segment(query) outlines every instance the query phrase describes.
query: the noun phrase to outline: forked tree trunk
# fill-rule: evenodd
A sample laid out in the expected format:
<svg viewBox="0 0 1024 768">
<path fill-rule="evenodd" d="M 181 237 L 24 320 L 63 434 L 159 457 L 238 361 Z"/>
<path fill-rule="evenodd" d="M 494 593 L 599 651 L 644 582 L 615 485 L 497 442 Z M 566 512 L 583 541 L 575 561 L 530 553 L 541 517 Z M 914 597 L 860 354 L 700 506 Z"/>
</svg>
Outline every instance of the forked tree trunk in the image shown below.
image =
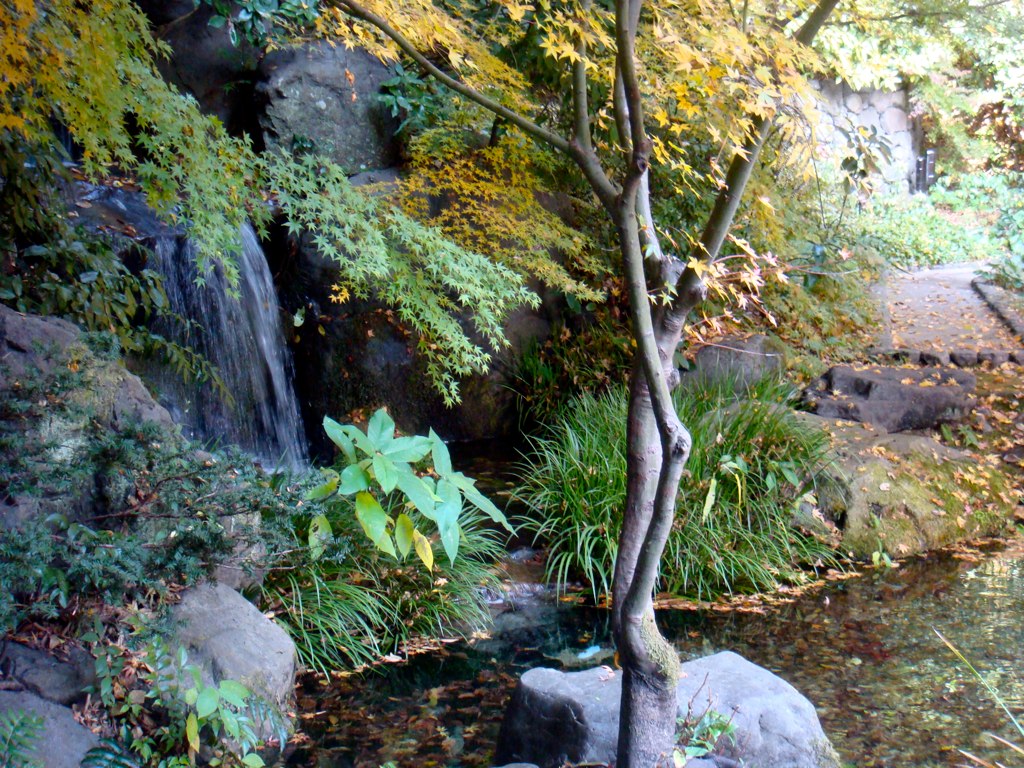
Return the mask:
<svg viewBox="0 0 1024 768">
<path fill-rule="evenodd" d="M 678 655 L 656 629 L 652 598 L 657 581 L 659 561 L 673 523 L 679 481 L 690 450 L 690 437 L 671 404 L 670 390 L 677 380 L 671 363 L 688 314 L 703 296 L 700 273 L 689 267 L 678 276 L 678 263 L 661 253 L 650 212 L 647 183 L 651 144 L 645 128 L 635 46 L 643 0 L 615 0 L 616 46 L 614 109 L 626 169 L 619 187 L 602 165 L 591 140 L 591 113 L 588 103 L 586 48 L 583 38 L 576 44 L 577 60 L 573 67 L 573 134 L 570 140 L 497 102 L 445 72 L 383 18 L 354 0 L 323 0 L 378 28 L 438 81 L 523 130 L 527 134 L 574 159 L 615 224 L 626 273 L 637 354 L 630 385 L 627 464 L 627 495 L 613 585 L 613 622 L 623 673 L 617 768 L 650 768 L 671 759 L 677 707 L 675 691 L 679 672 Z M 757 118 L 743 152 L 736 154 L 701 239 L 690 255 L 695 262 L 706 263 L 716 260 L 771 124 Z M 653 317 L 643 261 L 644 246 L 663 262 L 661 280 L 675 284 L 672 303 Z M 840 0 L 819 0 L 794 38 L 807 46 Z M 644 217 L 646 230 L 641 232 L 637 219 L 638 210 Z M 581 9 L 589 10 L 589 0 L 583 0 Z"/>
</svg>

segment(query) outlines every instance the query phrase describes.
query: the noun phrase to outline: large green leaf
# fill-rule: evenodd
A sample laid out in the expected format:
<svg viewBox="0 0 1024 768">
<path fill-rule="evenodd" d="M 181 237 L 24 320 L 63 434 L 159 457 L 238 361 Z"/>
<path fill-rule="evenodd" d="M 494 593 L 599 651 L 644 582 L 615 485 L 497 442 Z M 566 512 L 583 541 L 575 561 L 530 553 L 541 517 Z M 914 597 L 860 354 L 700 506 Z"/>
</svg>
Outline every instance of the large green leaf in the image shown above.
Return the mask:
<svg viewBox="0 0 1024 768">
<path fill-rule="evenodd" d="M 435 506 L 434 518 L 439 528 L 453 524 L 457 524 L 463 508 L 463 499 L 459 489 L 447 480 L 442 479 L 437 482 L 437 493 L 441 501 Z"/>
<path fill-rule="evenodd" d="M 308 491 L 305 496 L 305 500 L 315 501 L 319 501 L 327 498 L 332 495 L 338 490 L 339 484 L 339 477 L 338 473 L 330 469 L 324 469 L 322 472 L 326 479 L 324 483 Z"/>
<path fill-rule="evenodd" d="M 430 572 L 432 570 L 434 560 L 432 547 L 429 540 L 421 533 L 417 530 L 413 530 L 413 541 L 417 554 Z"/>
<path fill-rule="evenodd" d="M 192 752 L 198 752 L 200 747 L 198 722 L 195 713 L 189 713 L 186 720 L 186 736 L 189 747 Z"/>
<path fill-rule="evenodd" d="M 221 695 L 224 699 L 237 708 L 241 708 L 245 706 L 245 700 L 250 696 L 250 692 L 248 688 L 235 680 L 227 679 L 221 681 L 218 686 Z"/>
<path fill-rule="evenodd" d="M 196 713 L 199 718 L 204 719 L 209 718 L 218 708 L 220 701 L 220 695 L 218 689 L 211 687 L 206 687 L 199 692 L 196 703 Z"/>
<path fill-rule="evenodd" d="M 414 463 L 420 461 L 431 451 L 432 443 L 428 438 L 421 436 L 397 437 L 381 451 L 392 460 L 396 462 L 405 462 Z"/>
<path fill-rule="evenodd" d="M 338 489 L 339 493 L 348 495 L 360 491 L 364 491 L 369 489 L 369 477 L 363 467 L 359 464 L 352 464 L 343 470 L 340 477 L 340 483 Z"/>
<path fill-rule="evenodd" d="M 428 435 L 431 445 L 431 451 L 434 468 L 438 475 L 442 477 L 446 477 L 452 473 L 452 466 L 449 452 L 443 440 L 435 433 L 433 429 L 430 429 Z"/>
<path fill-rule="evenodd" d="M 515 533 L 505 516 L 494 504 L 475 487 L 475 481 L 465 476 L 460 472 L 451 474 L 449 480 L 462 491 L 468 501 L 490 517 L 494 522 L 500 524 L 511 533 Z"/>
<path fill-rule="evenodd" d="M 323 426 L 329 438 L 342 452 L 346 459 L 350 463 L 354 463 L 356 460 L 355 448 L 351 439 L 347 434 L 343 426 L 329 417 L 324 417 L 323 422 Z"/>
<path fill-rule="evenodd" d="M 413 522 L 405 513 L 400 513 L 397 518 L 395 525 L 395 542 L 399 551 L 403 558 L 408 555 L 412 547 L 415 530 Z"/>
<path fill-rule="evenodd" d="M 375 454 L 372 461 L 373 471 L 378 483 L 385 494 L 391 493 L 396 487 L 398 476 L 396 465 L 387 457 L 382 454 Z"/>
<path fill-rule="evenodd" d="M 436 520 L 443 547 L 451 563 L 455 563 L 459 545 L 459 525 L 458 520 L 462 510 L 463 500 L 459 490 L 452 484 L 445 480 L 439 480 L 438 485 L 438 492 L 442 502 L 435 507 Z"/>
<path fill-rule="evenodd" d="M 392 442 L 395 430 L 395 426 L 394 422 L 384 409 L 379 409 L 370 418 L 367 428 L 367 436 L 374 450 L 382 451 Z"/>
<path fill-rule="evenodd" d="M 327 545 L 333 537 L 333 533 L 331 525 L 326 516 L 322 515 L 314 516 L 310 522 L 308 537 L 308 545 L 310 549 L 310 555 L 313 560 L 319 560 L 323 555 Z"/>
<path fill-rule="evenodd" d="M 367 492 L 359 492 L 356 496 L 355 509 L 357 518 L 366 534 L 378 548 L 394 557 L 396 553 L 393 543 L 387 532 L 387 525 L 390 520 L 377 500 Z"/>
<path fill-rule="evenodd" d="M 428 483 L 428 479 L 419 477 L 405 464 L 395 464 L 397 486 L 413 504 L 419 512 L 429 519 L 434 519 L 435 500 L 433 491 Z"/>
<path fill-rule="evenodd" d="M 344 432 L 365 455 L 372 455 L 375 450 L 373 443 L 363 431 L 351 424 L 341 426 Z M 355 461 L 354 457 L 351 461 Z"/>
</svg>

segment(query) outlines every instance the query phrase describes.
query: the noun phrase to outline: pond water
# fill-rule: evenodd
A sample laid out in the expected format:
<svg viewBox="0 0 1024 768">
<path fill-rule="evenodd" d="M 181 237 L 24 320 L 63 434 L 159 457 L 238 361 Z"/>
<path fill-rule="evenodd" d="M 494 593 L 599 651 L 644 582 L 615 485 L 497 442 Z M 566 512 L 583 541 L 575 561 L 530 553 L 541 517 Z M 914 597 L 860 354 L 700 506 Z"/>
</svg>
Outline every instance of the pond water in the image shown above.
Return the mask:
<svg viewBox="0 0 1024 768">
<path fill-rule="evenodd" d="M 1012 766 L 1022 761 L 985 735 L 986 730 L 1020 742 L 1007 718 L 966 667 L 942 643 L 933 630 L 939 630 L 969 658 L 1019 718 L 1024 711 L 1024 678 L 1020 675 L 1024 643 L 1024 546 L 1020 542 L 1001 551 L 940 554 L 835 583 L 760 613 L 704 611 L 665 611 L 658 618 L 685 658 L 731 649 L 784 677 L 816 704 L 824 728 L 846 764 L 860 766 L 946 766 L 966 763 L 958 748 Z M 608 613 L 552 599 L 524 598 L 499 607 L 493 637 L 470 644 L 453 644 L 376 673 L 324 683 L 308 680 L 299 693 L 302 727 L 311 739 L 293 756 L 295 762 L 332 768 L 379 766 L 391 760 L 400 766 L 489 766 L 504 706 L 518 675 L 532 666 L 565 662 L 594 665 L 608 661 Z"/>
</svg>

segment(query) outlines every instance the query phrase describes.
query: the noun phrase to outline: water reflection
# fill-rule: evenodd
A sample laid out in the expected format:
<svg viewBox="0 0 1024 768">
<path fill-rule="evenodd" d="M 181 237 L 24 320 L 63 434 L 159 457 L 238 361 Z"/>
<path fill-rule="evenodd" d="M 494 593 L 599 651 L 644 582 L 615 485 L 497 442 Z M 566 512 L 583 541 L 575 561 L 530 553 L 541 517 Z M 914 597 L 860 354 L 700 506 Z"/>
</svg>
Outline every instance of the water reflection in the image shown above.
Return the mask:
<svg viewBox="0 0 1024 768">
<path fill-rule="evenodd" d="M 982 734 L 988 730 L 1020 742 L 1004 714 L 970 672 L 941 642 L 932 629 L 938 629 L 970 659 L 1016 714 L 1024 711 L 1024 681 L 1019 670 L 1024 641 L 1024 553 L 1018 550 L 967 558 L 941 555 L 846 581 L 760 614 L 666 611 L 659 618 L 685 658 L 729 648 L 780 674 L 816 703 L 824 728 L 847 763 L 859 766 L 939 766 L 965 763 L 957 747 L 1013 766 L 1020 758 Z M 532 666 L 557 663 L 608 641 L 608 614 L 555 602 L 526 601 L 500 612 L 494 638 L 471 647 L 460 646 L 360 680 L 348 680 L 326 689 L 310 685 L 299 698 L 302 708 L 323 713 L 304 723 L 317 746 L 299 754 L 297 759 L 325 766 L 376 766 L 393 759 L 400 765 L 488 765 L 504 703 L 518 674 Z"/>
</svg>

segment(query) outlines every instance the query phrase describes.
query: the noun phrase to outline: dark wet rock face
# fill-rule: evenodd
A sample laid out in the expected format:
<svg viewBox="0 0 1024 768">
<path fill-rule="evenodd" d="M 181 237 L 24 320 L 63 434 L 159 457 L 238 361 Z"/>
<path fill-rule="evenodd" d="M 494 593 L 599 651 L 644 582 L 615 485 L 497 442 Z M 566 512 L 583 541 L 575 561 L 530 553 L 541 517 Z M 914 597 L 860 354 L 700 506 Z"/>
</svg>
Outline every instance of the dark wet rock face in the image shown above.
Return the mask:
<svg viewBox="0 0 1024 768">
<path fill-rule="evenodd" d="M 266 147 L 289 151 L 297 147 L 311 149 L 332 158 L 350 174 L 393 166 L 399 160 L 399 145 L 395 135 L 398 124 L 378 99 L 382 84 L 393 76 L 392 70 L 367 52 L 319 42 L 273 51 L 261 63 L 260 71 L 263 79 L 256 89 L 267 106 L 259 118 Z"/>
<path fill-rule="evenodd" d="M 859 368 L 848 366 L 835 366 L 805 391 L 805 399 L 819 416 L 867 423 L 891 432 L 934 428 L 941 424 L 959 422 L 969 414 L 974 404 L 975 376 L 969 372 L 935 367 L 918 369 L 878 366 Z"/>
<path fill-rule="evenodd" d="M 0 655 L 0 672 L 5 679 L 12 681 L 29 691 L 54 703 L 67 705 L 85 698 L 87 688 L 96 683 L 93 659 L 87 652 L 72 647 L 67 660 L 57 658 L 49 653 L 16 643 L 9 642 Z"/>
</svg>

